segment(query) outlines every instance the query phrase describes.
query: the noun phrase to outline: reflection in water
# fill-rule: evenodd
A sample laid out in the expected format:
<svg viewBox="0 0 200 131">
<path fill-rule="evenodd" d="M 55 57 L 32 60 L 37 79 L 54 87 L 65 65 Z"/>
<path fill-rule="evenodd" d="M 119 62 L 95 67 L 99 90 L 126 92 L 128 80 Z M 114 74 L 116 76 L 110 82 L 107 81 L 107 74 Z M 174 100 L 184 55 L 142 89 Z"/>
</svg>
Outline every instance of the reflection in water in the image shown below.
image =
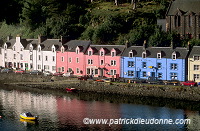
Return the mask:
<svg viewBox="0 0 200 131">
<path fill-rule="evenodd" d="M 78 94 L 56 92 L 52 93 L 46 93 L 42 90 L 25 90 L 27 89 L 14 90 L 9 87 L 9 90 L 5 89 L 0 89 L 0 115 L 3 117 L 0 120 L 0 130 L 52 130 L 112 130 L 172 130 L 183 130 L 190 129 L 194 130 L 199 129 L 199 126 L 196 126 L 195 123 L 199 124 L 199 113 L 196 111 L 185 111 L 181 109 L 175 109 L 164 107 L 150 106 L 138 104 L 115 103 L 111 103 L 104 99 L 103 101 L 101 97 L 95 99 L 85 100 L 79 100 L 81 95 L 75 96 Z M 104 119 L 133 118 L 133 119 L 137 118 L 150 119 L 154 118 L 159 119 L 179 119 L 190 118 L 194 123 L 186 126 L 182 124 L 176 125 L 125 125 L 119 124 L 108 126 L 110 125 L 103 125 L 99 124 L 93 125 L 83 125 L 83 118 Z M 23 112 L 30 112 L 36 115 L 39 115 L 39 122 L 27 121 L 20 119 L 19 114 Z M 95 100 L 99 99 L 100 101 Z"/>
</svg>

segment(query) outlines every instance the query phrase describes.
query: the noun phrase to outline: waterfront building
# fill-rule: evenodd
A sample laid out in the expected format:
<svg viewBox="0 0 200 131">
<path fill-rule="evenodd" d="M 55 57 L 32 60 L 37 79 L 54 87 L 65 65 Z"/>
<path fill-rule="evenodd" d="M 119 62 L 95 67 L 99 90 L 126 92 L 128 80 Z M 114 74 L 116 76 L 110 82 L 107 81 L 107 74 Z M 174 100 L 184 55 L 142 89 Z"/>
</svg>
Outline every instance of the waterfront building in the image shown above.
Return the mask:
<svg viewBox="0 0 200 131">
<path fill-rule="evenodd" d="M 57 51 L 57 72 L 60 72 L 72 74 L 76 76 L 81 76 L 86 75 L 85 59 L 85 55 L 84 55 L 87 49 L 91 43 L 91 41 L 81 40 L 72 40 L 68 42 L 63 44 L 60 49 L 61 50 Z"/>
<path fill-rule="evenodd" d="M 200 1 L 198 0 L 172 0 L 170 4 L 169 8 L 166 14 L 166 27 L 167 31 L 176 31 L 179 35 L 180 38 L 193 38 L 200 39 L 200 7 L 199 9 Z"/>
<path fill-rule="evenodd" d="M 192 80 L 198 82 L 200 82 L 200 46 L 194 46 L 192 49 L 188 59 L 188 80 Z"/>
<path fill-rule="evenodd" d="M 187 60 L 189 49 L 185 48 L 179 47 L 174 48 L 173 46 L 171 47 L 146 47 L 146 43 L 145 42 L 143 46 L 133 46 L 126 48 L 122 55 L 122 62 L 121 76 L 128 79 L 133 78 L 139 78 L 148 79 L 148 77 L 156 77 L 162 80 L 170 80 L 175 79 L 181 81 L 185 81 L 187 77 Z"/>
<path fill-rule="evenodd" d="M 125 48 L 125 46 L 123 45 L 90 45 L 90 46 L 86 52 L 85 54 L 86 58 L 86 74 L 95 77 L 101 77 L 116 78 L 121 77 L 121 56 Z"/>
</svg>

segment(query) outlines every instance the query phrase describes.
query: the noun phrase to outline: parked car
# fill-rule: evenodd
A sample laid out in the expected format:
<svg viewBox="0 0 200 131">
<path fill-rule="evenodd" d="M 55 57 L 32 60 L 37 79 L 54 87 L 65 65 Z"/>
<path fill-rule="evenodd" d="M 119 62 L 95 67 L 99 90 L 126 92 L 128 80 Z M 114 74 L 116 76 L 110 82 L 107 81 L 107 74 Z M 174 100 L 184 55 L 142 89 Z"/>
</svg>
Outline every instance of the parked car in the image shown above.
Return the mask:
<svg viewBox="0 0 200 131">
<path fill-rule="evenodd" d="M 171 85 L 169 84 L 174 85 L 180 85 L 180 81 L 178 80 L 167 80 L 169 81 L 164 81 L 165 86 L 166 85 Z"/>
<path fill-rule="evenodd" d="M 59 72 L 57 72 L 52 75 L 54 76 L 61 76 L 65 73 Z"/>
<path fill-rule="evenodd" d="M 181 82 L 182 87 L 183 85 L 188 86 L 193 86 L 197 85 L 197 83 L 193 81 L 188 81 L 184 82 Z"/>
<path fill-rule="evenodd" d="M 69 77 L 72 76 L 71 73 L 67 72 L 69 73 L 65 73 L 61 76 L 65 77 Z"/>
<path fill-rule="evenodd" d="M 164 82 L 156 77 L 148 77 L 147 83 L 152 84 L 164 84 Z"/>
<path fill-rule="evenodd" d="M 22 73 L 20 74 L 25 73 L 25 70 L 19 69 L 14 72 L 16 73 Z"/>
<path fill-rule="evenodd" d="M 112 81 L 108 78 L 104 79 L 101 79 L 105 82 L 110 82 Z"/>
<path fill-rule="evenodd" d="M 89 79 L 89 76 L 82 76 L 78 77 L 78 80 L 85 80 Z"/>
<path fill-rule="evenodd" d="M 36 70 L 32 70 L 28 73 L 31 74 L 41 75 L 42 73 L 43 72 Z"/>
<path fill-rule="evenodd" d="M 43 72 L 44 76 L 52 76 L 54 74 L 49 71 L 45 71 Z"/>
<path fill-rule="evenodd" d="M 4 73 L 9 73 L 13 72 L 13 70 L 9 68 L 4 68 L 6 69 L 2 69 L 1 72 Z"/>
<path fill-rule="evenodd" d="M 146 83 L 148 81 L 145 79 L 137 78 L 137 77 L 129 80 L 131 81 L 129 82 L 134 83 Z"/>
</svg>

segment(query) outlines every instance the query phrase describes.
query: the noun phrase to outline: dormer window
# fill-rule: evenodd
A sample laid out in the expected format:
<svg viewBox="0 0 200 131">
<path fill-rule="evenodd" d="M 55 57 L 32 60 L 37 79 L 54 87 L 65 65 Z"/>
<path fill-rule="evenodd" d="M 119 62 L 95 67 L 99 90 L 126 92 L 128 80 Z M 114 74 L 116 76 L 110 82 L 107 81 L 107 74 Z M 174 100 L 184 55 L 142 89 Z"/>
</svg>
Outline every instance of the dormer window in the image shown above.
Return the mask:
<svg viewBox="0 0 200 131">
<path fill-rule="evenodd" d="M 33 50 L 32 46 L 31 48 L 30 46 L 29 51 L 32 52 Z"/>
<path fill-rule="evenodd" d="M 143 52 L 142 54 L 142 58 L 146 58 L 146 52 Z"/>
<path fill-rule="evenodd" d="M 161 53 L 157 53 L 157 59 L 161 59 Z"/>
<path fill-rule="evenodd" d="M 4 49 L 7 50 L 7 46 L 5 44 Z"/>
<path fill-rule="evenodd" d="M 92 51 L 88 51 L 88 56 L 92 56 Z"/>
<path fill-rule="evenodd" d="M 199 61 L 200 60 L 200 56 L 193 56 L 194 61 Z"/>
<path fill-rule="evenodd" d="M 15 51 L 15 46 L 13 46 L 13 51 Z"/>
<path fill-rule="evenodd" d="M 55 48 L 52 48 L 52 52 L 55 52 Z"/>
<path fill-rule="evenodd" d="M 172 55 L 172 60 L 176 60 L 176 52 L 173 52 Z"/>
<path fill-rule="evenodd" d="M 129 53 L 129 58 L 132 58 L 133 56 L 133 54 L 132 49 Z"/>
<path fill-rule="evenodd" d="M 38 49 L 38 52 L 42 51 L 41 50 L 40 46 Z"/>
<path fill-rule="evenodd" d="M 64 53 L 64 48 L 61 48 L 61 53 Z"/>
<path fill-rule="evenodd" d="M 104 52 L 102 50 L 100 53 L 100 56 L 104 56 Z"/>
<path fill-rule="evenodd" d="M 114 52 L 111 52 L 111 56 L 113 57 L 116 56 L 116 52 L 112 51 Z"/>
<path fill-rule="evenodd" d="M 21 47 L 21 51 L 23 51 L 23 47 Z"/>
<path fill-rule="evenodd" d="M 79 48 L 76 48 L 76 54 L 79 54 Z"/>
</svg>

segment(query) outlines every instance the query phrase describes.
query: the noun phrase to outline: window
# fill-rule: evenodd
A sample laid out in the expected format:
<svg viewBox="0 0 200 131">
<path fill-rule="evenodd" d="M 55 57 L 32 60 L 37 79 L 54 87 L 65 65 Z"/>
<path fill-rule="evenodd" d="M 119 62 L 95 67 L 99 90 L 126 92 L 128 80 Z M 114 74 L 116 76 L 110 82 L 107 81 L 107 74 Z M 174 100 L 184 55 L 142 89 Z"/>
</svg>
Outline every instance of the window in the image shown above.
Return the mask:
<svg viewBox="0 0 200 131">
<path fill-rule="evenodd" d="M 134 61 L 128 61 L 128 67 L 134 67 Z"/>
<path fill-rule="evenodd" d="M 30 55 L 30 60 L 33 60 L 33 55 Z"/>
<path fill-rule="evenodd" d="M 5 50 L 7 50 L 7 46 L 6 45 L 4 46 Z"/>
<path fill-rule="evenodd" d="M 20 54 L 20 59 L 23 60 L 23 54 Z"/>
<path fill-rule="evenodd" d="M 16 59 L 16 54 L 14 54 L 14 59 Z"/>
<path fill-rule="evenodd" d="M 104 64 L 104 60 L 100 60 L 100 65 L 103 65 Z"/>
<path fill-rule="evenodd" d="M 38 69 L 41 69 L 41 65 L 38 65 Z"/>
<path fill-rule="evenodd" d="M 190 15 L 188 15 L 188 19 L 189 27 L 193 26 L 192 25 L 192 16 Z"/>
<path fill-rule="evenodd" d="M 157 59 L 161 59 L 161 53 L 157 53 Z"/>
<path fill-rule="evenodd" d="M 158 73 L 158 78 L 162 78 L 162 73 Z"/>
<path fill-rule="evenodd" d="M 5 60 L 7 57 L 7 53 L 5 53 Z"/>
<path fill-rule="evenodd" d="M 104 52 L 102 50 L 100 53 L 100 56 L 104 56 Z"/>
<path fill-rule="evenodd" d="M 88 63 L 89 65 L 93 64 L 93 60 L 92 59 L 88 59 Z"/>
<path fill-rule="evenodd" d="M 172 59 L 175 60 L 176 60 L 176 53 L 174 51 L 172 54 Z"/>
<path fill-rule="evenodd" d="M 95 74 L 98 75 L 98 69 L 95 69 Z"/>
<path fill-rule="evenodd" d="M 61 57 L 61 61 L 64 62 L 64 57 Z"/>
<path fill-rule="evenodd" d="M 174 20 L 175 24 L 175 27 L 177 27 L 181 26 L 181 17 L 177 14 L 175 17 L 175 22 Z"/>
<path fill-rule="evenodd" d="M 87 68 L 87 74 L 90 74 L 90 68 Z"/>
<path fill-rule="evenodd" d="M 38 56 L 38 60 L 40 61 L 41 60 L 41 56 L 39 54 Z"/>
<path fill-rule="evenodd" d="M 76 63 L 79 63 L 79 58 L 76 58 Z"/>
<path fill-rule="evenodd" d="M 61 48 L 61 53 L 64 53 L 64 48 Z"/>
<path fill-rule="evenodd" d="M 44 65 L 44 70 L 47 70 L 45 69 L 49 70 L 49 65 Z"/>
<path fill-rule="evenodd" d="M 111 52 L 111 56 L 113 57 L 116 56 L 116 52 L 112 51 L 114 52 Z"/>
<path fill-rule="evenodd" d="M 199 76 L 199 74 L 194 74 L 193 78 L 194 76 L 194 80 L 199 79 L 200 74 Z"/>
<path fill-rule="evenodd" d="M 32 46 L 31 48 L 30 46 L 29 51 L 32 52 L 33 50 Z"/>
<path fill-rule="evenodd" d="M 143 77 L 147 77 L 147 76 L 146 72 L 143 72 Z"/>
<path fill-rule="evenodd" d="M 52 56 L 52 60 L 54 63 L 55 59 L 55 56 Z"/>
<path fill-rule="evenodd" d="M 15 51 L 15 46 L 13 46 L 13 51 Z"/>
<path fill-rule="evenodd" d="M 132 58 L 133 56 L 133 52 L 131 50 L 129 53 L 129 58 Z"/>
<path fill-rule="evenodd" d="M 64 67 L 63 68 L 62 66 L 61 71 L 64 72 Z"/>
<path fill-rule="evenodd" d="M 146 58 L 146 52 L 143 52 L 142 54 L 142 58 Z"/>
<path fill-rule="evenodd" d="M 34 68 L 33 67 L 33 64 L 30 64 L 30 69 Z"/>
<path fill-rule="evenodd" d="M 23 63 L 20 64 L 21 68 L 23 68 Z"/>
<path fill-rule="evenodd" d="M 79 50 L 80 49 L 76 48 L 76 54 L 79 54 Z"/>
<path fill-rule="evenodd" d="M 38 52 L 42 51 L 41 50 L 40 46 L 38 49 Z"/>
<path fill-rule="evenodd" d="M 56 66 L 52 66 L 52 71 L 56 71 Z"/>
<path fill-rule="evenodd" d="M 157 68 L 160 69 L 161 69 L 162 64 L 161 63 L 157 63 Z"/>
<path fill-rule="evenodd" d="M 116 70 L 110 70 L 110 75 L 116 75 Z"/>
<path fill-rule="evenodd" d="M 72 58 L 70 56 L 69 61 L 70 64 L 72 62 Z"/>
<path fill-rule="evenodd" d="M 194 65 L 194 70 L 199 70 L 199 65 Z"/>
<path fill-rule="evenodd" d="M 199 61 L 200 60 L 200 56 L 193 56 L 194 61 Z"/>
<path fill-rule="evenodd" d="M 115 60 L 111 60 L 111 66 L 116 66 L 116 61 Z"/>
<path fill-rule="evenodd" d="M 14 68 L 16 68 L 16 63 L 14 61 Z"/>
<path fill-rule="evenodd" d="M 92 55 L 92 51 L 88 51 L 88 55 L 91 56 Z"/>
<path fill-rule="evenodd" d="M 146 62 L 142 62 L 142 67 L 145 68 L 147 67 Z"/>
<path fill-rule="evenodd" d="M 80 73 L 80 72 L 79 68 L 76 68 L 76 73 Z"/>
<path fill-rule="evenodd" d="M 171 70 L 177 70 L 177 64 L 173 63 L 171 65 Z"/>
<path fill-rule="evenodd" d="M 128 74 L 128 76 L 134 76 L 134 71 L 130 71 L 129 69 Z"/>
<path fill-rule="evenodd" d="M 45 56 L 45 60 L 48 61 L 48 56 Z"/>
<path fill-rule="evenodd" d="M 55 48 L 52 48 L 52 52 L 55 52 Z"/>
<path fill-rule="evenodd" d="M 23 51 L 23 47 L 21 47 L 21 51 Z"/>
<path fill-rule="evenodd" d="M 171 73 L 171 79 L 177 79 L 177 73 Z"/>
<path fill-rule="evenodd" d="M 73 71 L 72 68 L 68 68 L 68 72 L 72 72 Z"/>
</svg>

